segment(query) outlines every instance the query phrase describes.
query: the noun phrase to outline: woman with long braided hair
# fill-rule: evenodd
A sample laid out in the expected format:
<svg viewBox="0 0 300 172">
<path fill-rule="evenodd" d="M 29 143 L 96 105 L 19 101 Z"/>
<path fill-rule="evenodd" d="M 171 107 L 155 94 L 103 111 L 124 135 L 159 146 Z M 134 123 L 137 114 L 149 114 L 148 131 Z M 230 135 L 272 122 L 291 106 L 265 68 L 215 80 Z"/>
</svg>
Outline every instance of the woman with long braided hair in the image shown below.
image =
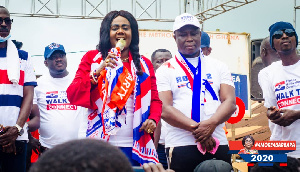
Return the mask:
<svg viewBox="0 0 300 172">
<path fill-rule="evenodd" d="M 88 112 L 80 127 L 79 137 L 97 138 L 105 140 L 118 147 L 125 153 L 134 166 L 150 162 L 158 162 L 155 148 L 152 140 L 154 131 L 161 115 L 162 105 L 158 95 L 154 70 L 150 60 L 139 54 L 139 35 L 137 22 L 133 15 L 126 11 L 112 11 L 106 15 L 101 24 L 100 31 L 100 39 L 96 50 L 89 51 L 83 57 L 78 69 L 74 80 L 67 90 L 68 98 L 71 104 L 82 106 L 88 108 Z M 126 76 L 124 82 L 120 79 L 122 75 Z M 122 41 L 124 45 L 121 50 L 119 46 Z M 124 102 L 124 107 L 119 105 L 122 104 L 118 102 Z M 110 76 L 113 82 L 108 81 Z M 126 70 L 130 74 L 127 77 Z M 132 79 L 132 84 L 128 81 Z"/>
</svg>

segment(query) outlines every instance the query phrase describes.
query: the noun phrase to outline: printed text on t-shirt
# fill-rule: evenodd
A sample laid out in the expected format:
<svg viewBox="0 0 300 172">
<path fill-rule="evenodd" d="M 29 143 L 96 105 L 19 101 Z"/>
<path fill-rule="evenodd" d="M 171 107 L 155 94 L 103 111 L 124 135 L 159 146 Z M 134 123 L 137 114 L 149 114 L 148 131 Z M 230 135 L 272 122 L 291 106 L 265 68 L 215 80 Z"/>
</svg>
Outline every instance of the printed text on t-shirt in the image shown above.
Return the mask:
<svg viewBox="0 0 300 172">
<path fill-rule="evenodd" d="M 48 91 L 50 92 L 46 92 L 46 96 L 47 110 L 77 110 L 77 106 L 75 105 L 71 105 L 67 98 L 67 94 L 66 91 Z"/>
<path fill-rule="evenodd" d="M 295 79 L 288 79 L 290 80 L 281 81 L 275 84 L 274 90 L 276 95 L 277 104 L 279 108 L 283 108 L 289 106 L 300 104 L 300 88 L 299 90 L 300 81 L 298 81 Z"/>
</svg>

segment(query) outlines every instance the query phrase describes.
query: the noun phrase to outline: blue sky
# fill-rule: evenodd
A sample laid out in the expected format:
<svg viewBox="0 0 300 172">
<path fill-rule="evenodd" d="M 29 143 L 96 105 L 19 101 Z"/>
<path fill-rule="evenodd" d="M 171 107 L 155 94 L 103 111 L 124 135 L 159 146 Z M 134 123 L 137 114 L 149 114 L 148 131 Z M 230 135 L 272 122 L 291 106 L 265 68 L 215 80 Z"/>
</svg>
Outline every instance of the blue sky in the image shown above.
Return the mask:
<svg viewBox="0 0 300 172">
<path fill-rule="evenodd" d="M 204 29 L 207 30 L 213 31 L 218 28 L 222 31 L 237 32 L 246 32 L 251 34 L 251 39 L 263 38 L 268 36 L 268 29 L 270 25 L 278 21 L 284 21 L 289 22 L 293 24 L 294 12 L 294 0 L 257 0 L 257 1 L 247 5 L 241 7 L 220 15 L 211 19 L 204 23 Z M 297 11 L 297 32 L 300 33 L 300 8 Z M 299 1 L 296 5 L 300 6 L 300 0 L 296 0 Z"/>
<path fill-rule="evenodd" d="M 94 49 L 99 39 L 99 30 L 101 21 L 92 19 L 87 20 L 77 19 L 68 19 L 56 18 L 52 19 L 27 17 L 17 17 L 13 16 L 14 22 L 12 29 L 12 36 L 13 38 L 24 42 L 24 48 L 33 54 L 43 54 L 44 46 L 52 42 L 59 42 L 68 46 L 70 51 L 78 51 Z M 250 33 L 252 39 L 264 38 L 264 37 L 268 36 L 268 27 L 276 21 L 285 21 L 293 23 L 294 11 L 294 0 L 257 0 L 257 1 L 217 16 L 204 22 L 204 31 L 214 31 L 218 29 L 223 32 L 245 32 Z M 140 29 L 168 30 L 172 30 L 173 22 L 151 22 L 139 22 Z M 174 19 L 178 14 L 178 3 L 170 3 L 175 0 L 165 0 L 161 3 L 169 3 L 164 5 L 168 9 L 162 8 L 162 13 L 170 17 L 174 16 Z M 15 1 L 11 0 L 10 5 L 10 11 L 20 11 L 20 5 L 15 5 Z M 130 10 L 129 4 L 121 4 L 121 6 L 115 8 L 120 9 Z M 300 11 L 299 9 L 297 14 L 298 20 L 298 25 L 297 30 L 300 34 Z M 68 11 L 74 11 L 74 9 L 70 6 Z M 112 0 L 112 4 L 120 0 Z M 300 0 L 299 0 L 298 5 L 300 5 Z M 119 2 L 126 2 L 122 0 Z M 26 5 L 31 4 L 27 2 Z M 62 2 L 67 2 L 67 0 Z"/>
<path fill-rule="evenodd" d="M 53 42 L 59 43 L 64 45 L 67 52 L 72 52 L 85 51 L 95 49 L 99 39 L 99 30 L 101 22 L 100 20 L 92 19 L 85 20 L 79 19 L 47 18 L 27 17 L 21 17 L 11 16 L 14 20 L 11 32 L 12 38 L 23 42 L 24 44 L 23 49 L 27 51 L 32 55 L 43 55 L 44 49 L 45 46 Z M 259 0 L 215 17 L 204 22 L 204 31 L 214 31 L 218 29 L 223 32 L 243 32 L 250 33 L 251 39 L 257 39 L 266 37 L 269 34 L 268 29 L 270 25 L 278 21 L 285 21 L 293 23 L 294 11 L 294 0 Z M 162 11 L 161 13 L 169 18 L 175 18 L 178 14 L 179 8 L 178 1 L 170 0 L 161 0 L 163 4 Z M 147 22 L 139 22 L 139 29 L 165 30 L 172 30 L 173 22 Z M 12 12 L 21 12 L 26 9 L 30 9 L 30 5 L 29 1 L 10 0 L 9 9 Z M 79 0 L 64 0 L 61 5 L 67 7 L 67 10 L 61 12 L 70 12 L 75 14 L 75 10 L 80 13 L 80 8 L 72 6 L 74 4 L 81 4 Z M 120 9 L 129 10 L 131 9 L 129 2 L 132 0 L 111 0 L 112 4 L 115 5 L 116 2 L 122 2 L 117 6 L 112 6 L 112 9 L 122 10 Z M 76 54 L 68 54 L 68 62 L 76 61 L 78 63 L 84 53 L 78 53 Z M 36 56 L 34 59 L 35 66 L 43 66 L 43 57 Z M 298 10 L 297 15 L 298 19 L 297 32 L 300 33 L 300 10 Z M 75 68 L 71 70 L 76 70 L 77 64 L 71 66 L 69 67 Z M 146 3 L 149 3 L 149 0 L 141 0 Z M 0 1 L 0 5 L 2 5 L 4 1 Z M 300 5 L 300 1 L 299 1 L 297 5 Z M 95 2 L 100 0 L 94 0 Z"/>
<path fill-rule="evenodd" d="M 294 0 L 258 0 L 254 2 L 235 9 L 215 17 L 208 20 L 204 22 L 204 31 L 214 31 L 219 28 L 223 32 L 245 32 L 250 33 L 252 39 L 256 39 L 263 38 L 268 36 L 268 29 L 270 25 L 278 21 L 284 21 L 289 22 L 293 24 L 294 12 Z M 154 23 L 140 22 L 140 27 L 144 29 L 148 28 L 155 29 L 155 28 L 162 29 L 167 29 L 172 30 L 172 23 Z M 298 25 L 297 30 L 300 34 L 300 8 L 297 13 L 298 21 L 297 19 Z M 298 1 L 297 5 L 300 6 L 300 0 L 296 0 Z"/>
</svg>

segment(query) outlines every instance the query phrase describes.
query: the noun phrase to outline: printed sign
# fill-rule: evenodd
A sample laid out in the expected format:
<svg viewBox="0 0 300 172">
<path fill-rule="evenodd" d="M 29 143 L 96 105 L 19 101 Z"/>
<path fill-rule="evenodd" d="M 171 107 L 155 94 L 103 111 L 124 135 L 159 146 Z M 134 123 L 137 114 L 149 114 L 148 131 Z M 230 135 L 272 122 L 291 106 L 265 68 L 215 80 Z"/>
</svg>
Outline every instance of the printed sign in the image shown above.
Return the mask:
<svg viewBox="0 0 300 172">
<path fill-rule="evenodd" d="M 233 124 L 238 122 L 242 120 L 241 119 L 244 117 L 245 111 L 245 105 L 242 100 L 238 97 L 236 97 L 236 105 L 237 109 L 236 110 L 229 120 L 226 122 Z"/>
</svg>

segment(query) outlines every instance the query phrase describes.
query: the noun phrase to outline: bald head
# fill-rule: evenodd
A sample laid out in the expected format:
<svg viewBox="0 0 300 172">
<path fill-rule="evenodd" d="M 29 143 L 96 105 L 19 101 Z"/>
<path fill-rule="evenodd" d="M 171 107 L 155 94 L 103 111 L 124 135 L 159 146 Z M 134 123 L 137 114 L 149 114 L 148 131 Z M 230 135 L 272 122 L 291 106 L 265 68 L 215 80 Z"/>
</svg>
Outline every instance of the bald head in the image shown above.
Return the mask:
<svg viewBox="0 0 300 172">
<path fill-rule="evenodd" d="M 3 6 L 0 6 L 0 13 L 3 14 L 7 14 L 10 18 L 10 14 L 8 10 L 6 10 L 8 9 Z"/>
<path fill-rule="evenodd" d="M 261 43 L 260 50 L 261 57 L 264 65 L 266 67 L 268 66 L 274 62 L 280 60 L 280 58 L 276 51 L 275 50 L 271 48 L 270 43 L 270 37 L 266 37 Z"/>
<path fill-rule="evenodd" d="M 8 38 L 8 37 L 10 33 L 12 21 L 10 18 L 10 15 L 8 11 L 5 7 L 1 6 L 0 7 L 0 18 L 2 19 L 2 23 L 0 23 L 0 37 L 4 38 Z M 4 45 L 6 45 L 5 41 L 4 44 L 2 42 L 4 41 L 0 42 L 1 46 Z"/>
</svg>

